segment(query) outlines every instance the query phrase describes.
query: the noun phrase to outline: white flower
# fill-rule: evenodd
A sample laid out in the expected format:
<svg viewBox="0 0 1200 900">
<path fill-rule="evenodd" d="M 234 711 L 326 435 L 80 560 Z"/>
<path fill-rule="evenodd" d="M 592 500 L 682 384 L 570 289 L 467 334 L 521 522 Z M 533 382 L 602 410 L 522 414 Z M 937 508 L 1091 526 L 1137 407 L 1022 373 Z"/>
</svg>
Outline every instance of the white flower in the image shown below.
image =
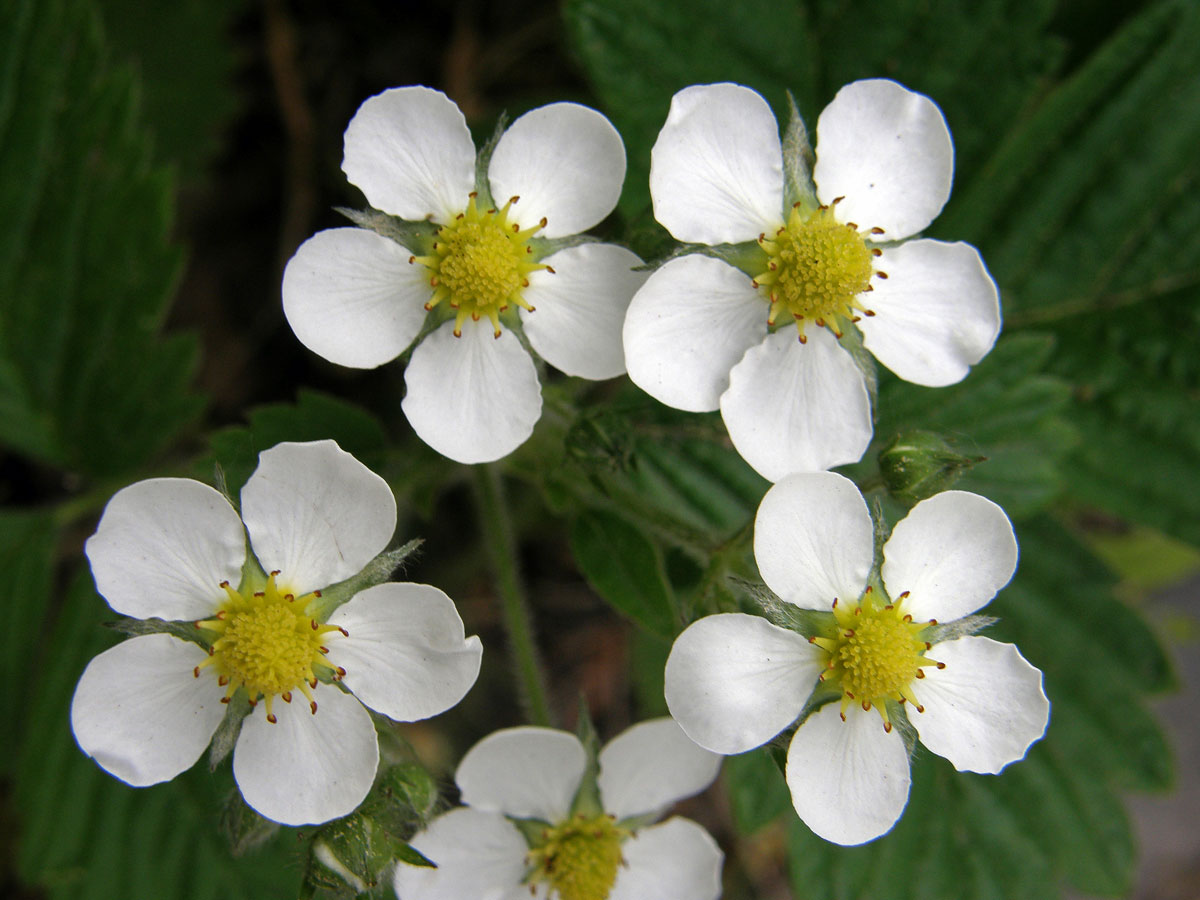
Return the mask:
<svg viewBox="0 0 1200 900">
<path fill-rule="evenodd" d="M 703 827 L 679 816 L 652 825 L 674 802 L 701 791 L 715 779 L 722 758 L 693 744 L 669 718 L 641 722 L 625 731 L 600 750 L 598 780 L 585 779 L 589 756 L 574 734 L 545 728 L 521 727 L 497 731 L 476 744 L 463 759 L 455 775 L 465 806 L 438 817 L 411 844 L 439 867 L 434 869 L 398 864 L 394 884 L 400 900 L 683 900 L 715 900 L 720 894 L 721 851 Z M 599 804 L 592 789 L 598 784 Z"/>
<path fill-rule="evenodd" d="M 527 342 L 542 359 L 568 374 L 595 380 L 618 376 L 626 371 L 620 335 L 625 311 L 644 275 L 631 270 L 642 262 L 628 250 L 604 243 L 582 243 L 555 251 L 542 240 L 568 237 L 596 225 L 615 208 L 626 170 L 621 137 L 605 117 L 588 107 L 559 102 L 525 113 L 504 132 L 491 156 L 486 175 L 497 209 L 476 202 L 476 151 L 462 112 L 443 93 L 419 86 L 390 89 L 364 102 L 345 131 L 343 172 L 375 208 L 408 221 L 429 220 L 441 228 L 421 238 L 415 230 L 407 246 L 369 230 L 349 227 L 321 231 L 299 247 L 285 270 L 282 287 L 284 312 L 298 339 L 312 351 L 344 367 L 374 368 L 402 354 L 421 333 L 428 315 L 450 317 L 414 347 L 405 374 L 407 392 L 401 407 L 418 436 L 437 451 L 465 464 L 502 458 L 528 438 L 541 413 L 542 400 L 535 363 L 511 329 L 517 309 Z"/>
<path fill-rule="evenodd" d="M 785 601 L 806 610 L 828 610 L 827 625 L 811 639 L 752 615 L 726 614 L 698 619 L 677 638 L 666 665 L 665 694 L 671 713 L 691 738 L 717 753 L 741 753 L 768 741 L 799 717 L 810 696 L 835 700 L 806 716 L 788 749 L 786 777 L 798 816 L 819 836 L 845 846 L 867 842 L 887 832 L 903 812 L 909 789 L 908 749 L 891 721 L 904 709 L 923 744 L 962 771 L 994 774 L 1021 757 L 1044 732 L 1050 711 L 1038 671 L 1013 646 L 978 636 L 961 636 L 939 643 L 935 620 L 949 622 L 978 611 L 1012 578 L 1018 552 L 1010 521 L 999 507 L 981 496 L 959 491 L 942 492 L 916 505 L 896 527 L 884 547 L 879 581 L 870 586 L 874 550 L 873 525 L 864 500 L 852 482 L 832 472 L 791 475 L 768 490 L 756 517 L 754 551 L 763 581 Z"/>
<path fill-rule="evenodd" d="M 396 524 L 396 503 L 387 484 L 332 441 L 281 444 L 265 452 L 241 493 L 241 518 L 218 491 L 191 479 L 155 478 L 125 487 L 111 499 L 86 549 L 98 590 L 116 612 L 137 618 L 195 621 L 207 647 L 163 633 L 134 637 L 94 657 L 80 678 L 71 707 L 72 728 L 82 749 L 111 774 L 136 787 L 170 780 L 198 760 L 226 713 L 226 703 L 239 688 L 257 706 L 242 722 L 232 770 L 246 802 L 265 817 L 289 825 L 318 823 L 350 813 L 366 796 L 376 773 L 378 750 L 374 725 L 363 704 L 393 719 L 407 722 L 435 715 L 456 704 L 476 680 L 482 655 L 478 637 L 468 638 L 451 599 L 428 585 L 388 583 L 364 589 L 325 619 L 320 609 L 321 590 L 358 574 L 389 543 Z"/>
<path fill-rule="evenodd" d="M 950 194 L 954 152 L 945 122 L 934 102 L 889 80 L 866 80 L 844 86 L 818 119 L 814 194 L 787 209 L 781 144 L 776 120 L 763 97 L 734 83 L 693 86 L 676 93 L 652 154 L 650 184 L 656 218 L 680 241 L 717 245 L 758 241 L 750 274 L 711 256 L 690 254 L 669 261 L 651 276 L 631 302 L 623 332 L 630 379 L 667 405 L 690 411 L 720 410 L 736 449 L 761 474 L 773 482 L 793 471 L 820 470 L 860 460 L 873 432 L 864 374 L 834 336 L 857 324 L 867 350 L 901 378 L 921 385 L 941 386 L 960 381 L 993 345 L 1000 328 L 998 293 L 976 250 L 968 244 L 906 239 L 925 228 L 941 210 Z"/>
</svg>

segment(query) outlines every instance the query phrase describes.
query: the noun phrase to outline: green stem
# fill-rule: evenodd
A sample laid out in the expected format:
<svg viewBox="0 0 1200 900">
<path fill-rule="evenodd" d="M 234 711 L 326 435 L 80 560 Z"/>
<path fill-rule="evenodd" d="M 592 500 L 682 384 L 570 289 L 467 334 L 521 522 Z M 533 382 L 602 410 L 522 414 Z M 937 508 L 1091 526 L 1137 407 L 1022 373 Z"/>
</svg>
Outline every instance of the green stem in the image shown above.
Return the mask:
<svg viewBox="0 0 1200 900">
<path fill-rule="evenodd" d="M 550 726 L 551 718 L 542 665 L 533 634 L 533 625 L 518 569 L 515 539 L 505 500 L 500 472 L 492 465 L 474 466 L 475 477 L 475 491 L 484 542 L 500 598 L 511 654 L 517 675 L 523 704 L 530 721 L 537 725 Z"/>
</svg>

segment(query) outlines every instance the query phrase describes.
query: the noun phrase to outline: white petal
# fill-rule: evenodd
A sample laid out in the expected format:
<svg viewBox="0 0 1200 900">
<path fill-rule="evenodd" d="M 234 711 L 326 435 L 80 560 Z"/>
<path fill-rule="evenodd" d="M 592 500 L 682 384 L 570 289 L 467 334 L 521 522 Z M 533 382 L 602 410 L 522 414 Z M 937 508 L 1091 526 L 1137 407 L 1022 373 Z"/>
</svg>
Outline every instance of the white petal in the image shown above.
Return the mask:
<svg viewBox="0 0 1200 900">
<path fill-rule="evenodd" d="M 768 490 L 761 502 L 755 519 L 754 554 L 763 581 L 783 599 L 806 609 L 829 610 L 835 598 L 845 602 L 857 600 L 867 583 L 874 555 L 874 531 L 871 517 L 861 493 L 852 481 L 833 472 L 792 474 Z"/>
<path fill-rule="evenodd" d="M 835 210 L 839 221 L 856 223 L 863 230 L 875 227 L 884 229 L 883 240 L 897 241 L 923 230 L 939 213 L 950 195 L 954 157 L 950 135 L 941 111 L 928 97 L 911 91 L 891 80 L 875 79 L 855 82 L 842 88 L 818 118 L 815 175 L 818 198 L 827 206 L 842 197 Z"/>
<path fill-rule="evenodd" d="M 544 217 L 548 225 L 538 235 L 551 239 L 582 232 L 599 223 L 615 208 L 625 176 L 626 160 L 622 138 L 606 117 L 591 108 L 574 103 L 560 102 L 537 108 L 519 117 L 502 135 L 490 160 L 488 175 L 495 203 L 502 205 L 513 196 L 521 197 L 511 211 L 523 228 L 531 227 Z"/>
<path fill-rule="evenodd" d="M 464 626 L 451 599 L 437 588 L 422 584 L 384 583 L 362 591 L 332 614 L 327 622 L 345 628 L 349 637 L 330 634 L 329 661 L 346 669 L 343 682 L 367 706 L 397 721 L 414 721 L 438 714 L 457 704 L 474 683 L 478 675 L 482 651 L 479 637 L 464 638 Z"/>
<path fill-rule="evenodd" d="M 525 855 L 529 848 L 516 828 L 499 814 L 458 807 L 438 817 L 412 839 L 411 845 L 437 865 L 436 869 L 397 863 L 394 879 L 394 887 L 399 900 L 531 900 L 529 887 L 521 884 L 525 871 Z"/>
<path fill-rule="evenodd" d="M 495 339 L 490 323 L 465 321 L 460 339 L 453 336 L 453 322 L 448 322 L 424 339 L 414 351 L 405 374 L 407 392 L 401 407 L 417 435 L 437 452 L 461 463 L 491 462 L 508 454 L 528 438 L 541 414 L 542 400 L 535 364 L 513 334 L 506 329 Z"/>
<path fill-rule="evenodd" d="M 93 658 L 80 678 L 71 705 L 71 725 L 80 748 L 108 772 L 136 788 L 167 781 L 191 767 L 203 752 L 227 709 L 220 701 L 223 693 L 209 672 L 194 678 L 193 669 L 208 657 L 200 646 L 163 634 L 154 634 L 128 639 Z"/>
<path fill-rule="evenodd" d="M 731 754 L 744 752 L 767 742 L 794 721 L 802 709 L 822 668 L 820 651 L 799 634 L 774 625 L 757 616 L 735 613 L 702 617 L 677 636 L 665 667 L 665 698 L 671 714 L 691 739 L 713 752 Z"/>
<path fill-rule="evenodd" d="M 870 442 L 873 430 L 868 392 L 861 370 L 825 328 L 809 329 L 807 344 L 799 344 L 795 330 L 785 327 L 749 350 L 730 372 L 729 386 L 720 399 L 720 408 L 732 442 L 742 457 L 766 479 L 774 482 L 793 472 L 816 471 L 859 461 Z"/>
<path fill-rule="evenodd" d="M 716 258 L 693 254 L 672 260 L 653 273 L 632 299 L 625 321 L 623 335 L 626 362 L 631 380 L 652 396 L 671 407 L 696 412 L 717 410 L 721 394 L 728 386 L 730 369 L 742 358 L 748 348 L 760 342 L 767 333 L 767 305 L 751 286 L 751 280 L 743 273 Z"/>
<path fill-rule="evenodd" d="M 715 778 L 720 768 L 722 757 L 695 744 L 672 718 L 660 718 L 639 723 L 625 730 L 606 745 L 599 754 L 599 785 L 605 811 L 621 819 L 665 809 L 676 802 L 704 790 Z"/>
<path fill-rule="evenodd" d="M 116 612 L 139 618 L 159 617 L 170 620 L 198 619 L 210 615 L 225 596 L 219 585 L 226 580 L 237 585 L 245 557 L 245 535 L 241 520 L 225 498 L 215 489 L 190 479 L 158 478 L 137 482 L 118 491 L 107 504 L 96 531 L 84 545 L 97 588 Z"/>
<path fill-rule="evenodd" d="M 620 870 L 608 900 L 716 900 L 721 894 L 721 868 L 724 855 L 706 830 L 688 819 L 674 817 L 658 825 L 643 829 L 622 845 L 624 865 Z"/>
<path fill-rule="evenodd" d="M 846 709 L 846 722 L 840 719 L 840 703 L 833 701 L 809 717 L 797 731 L 788 752 L 786 778 L 798 816 L 814 833 L 828 841 L 847 846 L 865 843 L 887 833 L 899 818 L 907 802 L 910 784 L 908 754 L 898 729 L 886 733 L 881 718 L 875 710 L 865 711 L 853 704 Z"/>
<path fill-rule="evenodd" d="M 394 532 L 397 514 L 395 500 L 386 482 L 331 440 L 302 443 L 284 442 L 260 454 L 259 465 L 241 491 L 242 513 L 254 552 L 267 572 L 280 570 L 279 584 L 299 595 L 337 583 L 359 572 L 386 547 Z"/>
<path fill-rule="evenodd" d="M 469 193 L 474 189 L 475 148 L 463 114 L 453 102 L 442 93 L 422 86 L 389 89 L 363 102 L 345 131 L 343 169 L 348 180 L 361 189 L 371 206 L 401 218 L 414 221 L 432 217 L 436 222 L 447 223 L 466 207 Z"/>
<path fill-rule="evenodd" d="M 1016 569 L 1018 550 L 1011 523 L 1001 507 L 979 495 L 961 491 L 945 491 L 918 503 L 901 522 L 897 523 L 883 551 L 882 578 L 889 594 L 895 599 L 904 591 L 911 592 L 903 608 L 918 621 L 934 619 L 947 623 L 984 607 L 1010 580 Z"/>
<path fill-rule="evenodd" d="M 1023 758 L 1031 744 L 1043 736 L 1048 722 L 1050 704 L 1042 688 L 1042 673 L 1024 659 L 1015 646 L 979 636 L 969 636 L 937 644 L 929 655 L 945 664 L 945 669 L 925 668 L 925 678 L 913 681 L 912 688 L 926 712 L 920 714 L 910 707 L 909 716 L 924 745 L 950 761 L 958 770 L 997 775 L 1006 765 Z"/>
<path fill-rule="evenodd" d="M 655 217 L 679 241 L 712 244 L 750 241 L 781 222 L 783 192 L 782 153 L 777 122 L 767 102 L 755 91 L 733 83 L 688 86 L 674 95 L 666 121 L 652 150 L 649 181 Z"/>
<path fill-rule="evenodd" d="M 566 819 L 586 765 L 586 754 L 578 739 L 565 731 L 529 726 L 504 729 L 487 736 L 471 748 L 461 761 L 455 775 L 464 804 L 520 818 L 536 817 L 552 823 Z"/>
<path fill-rule="evenodd" d="M 915 240 L 884 250 L 875 267 L 887 273 L 888 279 L 873 279 L 874 290 L 862 298 L 875 314 L 858 322 L 866 348 L 899 377 L 919 385 L 935 387 L 956 383 L 967 375 L 969 368 L 990 351 L 1000 331 L 1001 319 L 998 291 L 976 249 L 967 243 L 947 243 L 931 240 Z"/>
<path fill-rule="evenodd" d="M 263 704 L 244 720 L 234 753 L 233 773 L 246 803 L 264 817 L 286 825 L 317 824 L 349 814 L 364 800 L 373 782 L 379 757 L 375 730 L 369 714 L 357 700 L 333 686 L 318 684 L 313 694 L 318 707 L 315 715 L 297 690 L 289 704 L 276 697 L 272 707 L 278 722 L 267 721 Z"/>
<path fill-rule="evenodd" d="M 321 231 L 303 243 L 286 265 L 282 283 L 283 311 L 298 340 L 307 348 L 333 363 L 354 368 L 373 368 L 392 360 L 406 349 L 419 332 L 426 316 L 424 305 L 432 296 L 427 269 L 409 262 L 410 251 L 390 239 L 362 228 L 338 228 Z"/>
<path fill-rule="evenodd" d="M 647 278 L 646 273 L 632 270 L 642 262 L 632 251 L 610 244 L 590 243 L 560 251 L 542 261 L 556 272 L 539 271 L 532 274 L 524 296 L 536 312 L 520 311 L 525 333 L 535 352 L 549 363 L 567 374 L 596 380 L 615 377 L 625 372 L 622 332 L 626 311 L 634 294 Z"/>
</svg>

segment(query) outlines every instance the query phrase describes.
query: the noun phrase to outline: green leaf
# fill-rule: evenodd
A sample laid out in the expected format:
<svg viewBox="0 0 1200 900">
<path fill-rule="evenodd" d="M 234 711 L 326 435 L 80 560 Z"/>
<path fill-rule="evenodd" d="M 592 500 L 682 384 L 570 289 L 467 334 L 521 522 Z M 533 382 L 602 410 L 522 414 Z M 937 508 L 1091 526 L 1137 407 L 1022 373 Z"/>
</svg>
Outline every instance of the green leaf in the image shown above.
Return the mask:
<svg viewBox="0 0 1200 900">
<path fill-rule="evenodd" d="M 17 785 L 14 801 L 22 828 L 16 863 L 21 879 L 54 900 L 122 900 L 129 897 L 153 897 L 162 900 L 216 900 L 295 895 L 299 879 L 295 864 L 277 844 L 235 860 L 216 825 L 222 800 L 233 787 L 227 770 L 214 777 L 202 765 L 167 784 L 135 790 L 108 775 L 81 753 L 70 732 L 68 711 L 76 680 L 90 657 L 111 643 L 112 632 L 99 626 L 102 619 L 113 614 L 91 588 L 89 575 L 81 572 L 74 580 L 36 666 L 40 676 L 29 683 L 31 714 L 17 754 Z"/>
<path fill-rule="evenodd" d="M 160 338 L 161 323 L 180 268 L 181 254 L 168 240 L 172 187 L 168 172 L 152 164 L 149 139 L 137 116 L 137 85 L 128 71 L 111 67 L 92 6 L 84 0 L 12 0 L 0 8 L 0 208 L 6 211 L 0 239 L 0 442 L 40 461 L 94 475 L 121 473 L 156 454 L 200 411 L 200 399 L 188 391 L 195 353 L 195 343 L 184 337 Z"/>
<path fill-rule="evenodd" d="M 52 516 L 41 512 L 23 512 L 0 509 L 0 570 L 5 576 L 6 614 L 21 627 L 6 628 L 0 640 L 0 677 L 6 685 L 20 685 L 29 677 L 29 645 L 40 633 L 50 605 L 54 573 L 53 566 L 57 535 Z M 20 691 L 10 690 L 0 696 L 0 717 L 18 734 L 30 711 L 29 705 Z M 0 776 L 10 776 L 15 760 L 10 752 L 0 756 Z"/>
<path fill-rule="evenodd" d="M 1064 879 L 1081 892 L 1124 897 L 1132 883 L 1136 859 L 1129 823 L 1117 789 L 1166 787 L 1171 777 L 1170 755 L 1158 725 L 1144 707 L 1146 692 L 1168 688 L 1174 680 L 1162 649 L 1139 616 L 1112 597 L 1113 580 L 1095 559 L 1060 527 L 1046 518 L 1036 518 L 1020 526 L 1021 566 L 1016 578 L 984 612 L 1001 618 L 989 636 L 1014 643 L 1044 674 L 1044 686 L 1053 706 L 1048 731 L 1023 760 L 1009 765 L 999 777 L 956 773 L 950 764 L 919 747 L 914 757 L 912 791 L 902 819 L 888 835 L 860 848 L 840 848 L 817 839 L 797 820 L 790 838 L 791 873 L 797 897 L 946 900 L 1058 898 Z"/>
<path fill-rule="evenodd" d="M 937 222 L 936 233 L 975 241 L 1003 291 L 1008 325 L 1041 323 L 1093 310 L 1162 298 L 1179 287 L 1200 284 L 1200 205 L 1194 188 L 1200 173 L 1200 117 L 1194 113 L 1200 106 L 1200 7 L 1189 0 L 1159 0 L 1133 19 L 1042 101 L 1001 144 L 984 169 Z"/>
<path fill-rule="evenodd" d="M 1154 527 L 1200 547 L 1200 422 L 1195 413 L 1200 395 L 1200 364 L 1194 350 L 1200 338 L 1200 292 L 1190 297 L 1177 297 L 1170 303 L 1112 311 L 1063 329 L 1054 369 L 1077 384 L 1070 410 L 1071 419 L 1083 438 L 1064 471 L 1073 499 Z"/>
<path fill-rule="evenodd" d="M 284 441 L 308 441 L 332 439 L 375 472 L 381 468 L 387 442 L 383 427 L 370 413 L 346 401 L 308 389 L 299 389 L 296 404 L 273 404 L 252 409 L 248 415 L 249 425 L 231 427 L 215 432 L 210 439 L 216 461 L 224 471 L 227 488 L 232 495 L 236 495 L 257 466 L 259 453 Z"/>
<path fill-rule="evenodd" d="M 752 834 L 786 812 L 790 813 L 792 809 L 789 792 L 770 748 L 763 748 L 738 755 L 727 757 L 723 765 L 723 772 L 728 789 L 735 826 L 740 834 L 748 835 Z"/>
<path fill-rule="evenodd" d="M 143 83 L 142 103 L 145 120 L 154 131 L 157 155 L 176 162 L 185 181 L 196 180 L 218 148 L 219 130 L 236 109 L 233 79 L 237 59 L 228 33 L 235 13 L 240 13 L 246 4 L 241 0 L 148 4 L 132 0 L 99 0 L 106 34 L 116 54 L 132 62 Z"/>
<path fill-rule="evenodd" d="M 588 511 L 576 518 L 571 527 L 571 547 L 581 572 L 596 592 L 615 608 L 649 630 L 665 636 L 672 636 L 680 629 L 680 618 L 656 548 L 643 533 L 620 517 L 606 512 Z"/>
</svg>

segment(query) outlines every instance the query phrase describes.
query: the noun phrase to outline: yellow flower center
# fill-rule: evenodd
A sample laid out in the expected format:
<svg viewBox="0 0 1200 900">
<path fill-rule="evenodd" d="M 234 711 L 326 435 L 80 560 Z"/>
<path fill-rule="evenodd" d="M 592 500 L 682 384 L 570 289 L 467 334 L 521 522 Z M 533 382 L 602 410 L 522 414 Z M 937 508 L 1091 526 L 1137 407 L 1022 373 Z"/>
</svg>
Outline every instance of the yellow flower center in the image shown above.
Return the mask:
<svg viewBox="0 0 1200 900">
<path fill-rule="evenodd" d="M 606 900 L 615 882 L 618 870 L 623 861 L 621 845 L 631 832 L 618 826 L 612 816 L 601 815 L 591 819 L 578 815 L 570 820 L 548 828 L 543 833 L 541 843 L 529 852 L 527 860 L 531 868 L 527 881 L 531 886 L 543 881 L 550 890 L 550 900 Z"/>
<path fill-rule="evenodd" d="M 798 203 L 792 208 L 787 222 L 772 236 L 760 235 L 757 242 L 767 256 L 767 269 L 753 279 L 752 286 L 763 291 L 770 303 L 768 323 L 774 325 L 781 311 L 794 318 L 801 343 L 806 342 L 805 327 L 810 320 L 820 327 L 828 327 L 838 338 L 842 335 L 840 319 L 858 322 L 857 310 L 868 316 L 875 314 L 860 303 L 859 295 L 871 291 L 870 278 L 874 272 L 872 260 L 882 252 L 876 248 L 869 248 L 853 223 L 843 224 L 835 219 L 831 208 L 822 206 L 808 214 L 801 213 Z"/>
<path fill-rule="evenodd" d="M 221 702 L 228 702 L 241 687 L 252 705 L 265 698 L 268 722 L 277 722 L 271 708 L 276 695 L 290 704 L 293 690 L 298 690 L 308 699 L 313 714 L 317 708 L 311 692 L 317 685 L 316 669 L 329 670 L 336 680 L 344 676 L 345 670 L 327 661 L 326 636 L 331 632 L 347 633 L 337 626 L 321 624 L 307 613 L 311 601 L 320 596 L 320 591 L 299 598 L 279 588 L 276 581 L 279 572 L 271 572 L 263 591 L 243 594 L 224 581 L 221 585 L 228 597 L 212 619 L 196 622 L 197 627 L 214 634 L 208 658 L 193 670 L 197 678 L 201 669 L 213 665 L 220 685 L 228 688 Z"/>
<path fill-rule="evenodd" d="M 912 680 L 923 678 L 922 667 L 935 666 L 943 668 L 944 664 L 928 658 L 923 654 L 933 646 L 923 639 L 922 632 L 937 621 L 916 622 L 903 609 L 907 591 L 894 602 L 877 603 L 869 586 L 857 603 L 842 604 L 835 601 L 833 608 L 837 629 L 833 637 L 814 637 L 809 640 L 826 651 L 826 667 L 819 680 L 833 683 L 841 688 L 843 718 L 847 706 L 852 702 L 860 703 L 863 709 L 878 708 L 887 731 L 892 730 L 885 701 L 910 702 L 918 711 L 923 712 L 910 688 Z"/>
<path fill-rule="evenodd" d="M 466 211 L 439 229 L 430 255 L 410 257 L 410 264 L 421 264 L 431 272 L 430 285 L 435 291 L 425 307 L 428 311 L 445 301 L 456 312 L 454 334 L 461 337 L 461 324 L 469 317 L 475 322 L 486 316 L 492 323 L 496 338 L 501 334 L 500 315 L 513 304 L 532 312 L 534 308 L 522 298 L 522 290 L 529 286 L 528 274 L 538 270 L 554 271 L 551 267 L 533 261 L 533 250 L 527 241 L 547 223 L 544 218 L 534 227 L 522 230 L 518 223 L 508 221 L 509 210 L 519 198 L 513 197 L 500 210 L 492 209 L 481 211 L 476 204 L 476 193 L 471 193 Z"/>
</svg>

